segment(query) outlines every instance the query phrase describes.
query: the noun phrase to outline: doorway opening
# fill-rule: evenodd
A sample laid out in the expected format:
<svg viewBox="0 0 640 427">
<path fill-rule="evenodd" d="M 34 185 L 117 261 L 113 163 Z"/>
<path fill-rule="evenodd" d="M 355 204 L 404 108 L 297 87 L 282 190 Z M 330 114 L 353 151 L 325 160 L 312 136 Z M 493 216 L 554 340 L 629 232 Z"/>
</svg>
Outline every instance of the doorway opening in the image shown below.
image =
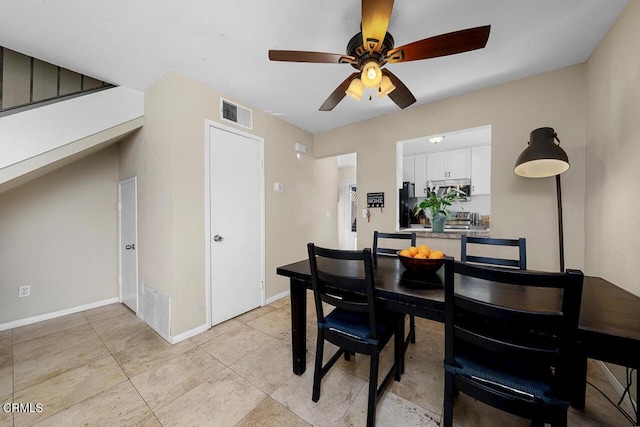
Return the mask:
<svg viewBox="0 0 640 427">
<path fill-rule="evenodd" d="M 342 185 L 339 189 L 338 206 L 339 217 L 338 230 L 338 243 L 340 248 L 347 250 L 353 250 L 357 249 L 357 204 L 358 200 L 356 175 L 357 175 L 357 153 L 352 153 L 336 157 L 339 175 L 339 181 Z"/>
</svg>

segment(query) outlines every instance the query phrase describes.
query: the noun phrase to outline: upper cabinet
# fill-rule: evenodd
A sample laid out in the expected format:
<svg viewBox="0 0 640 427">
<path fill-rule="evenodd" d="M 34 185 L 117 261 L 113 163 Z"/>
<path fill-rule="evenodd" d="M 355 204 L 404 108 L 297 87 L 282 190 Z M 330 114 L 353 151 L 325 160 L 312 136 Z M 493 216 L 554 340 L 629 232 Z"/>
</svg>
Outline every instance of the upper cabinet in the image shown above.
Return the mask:
<svg viewBox="0 0 640 427">
<path fill-rule="evenodd" d="M 412 155 L 403 157 L 403 181 L 407 181 L 415 184 L 415 197 L 419 197 L 426 196 L 427 192 L 427 157 L 426 152 L 422 154 Z"/>
<path fill-rule="evenodd" d="M 415 184 L 415 197 L 427 197 L 428 182 L 433 181 L 463 179 L 471 179 L 471 195 L 488 195 L 491 191 L 491 145 L 482 145 L 468 148 L 412 155 L 403 157 L 403 181 L 408 181 Z"/>
<path fill-rule="evenodd" d="M 427 153 L 424 154 L 419 154 L 414 156 L 414 165 L 415 187 L 415 197 L 427 197 Z"/>
<path fill-rule="evenodd" d="M 414 156 L 403 156 L 403 182 L 408 182 L 415 183 L 414 164 Z"/>
<path fill-rule="evenodd" d="M 463 179 L 471 177 L 471 154 L 469 148 L 430 153 L 427 156 L 427 181 L 455 179 Z"/>
<path fill-rule="evenodd" d="M 471 147 L 471 195 L 483 195 L 490 194 L 491 190 L 491 146 L 489 145 Z"/>
</svg>

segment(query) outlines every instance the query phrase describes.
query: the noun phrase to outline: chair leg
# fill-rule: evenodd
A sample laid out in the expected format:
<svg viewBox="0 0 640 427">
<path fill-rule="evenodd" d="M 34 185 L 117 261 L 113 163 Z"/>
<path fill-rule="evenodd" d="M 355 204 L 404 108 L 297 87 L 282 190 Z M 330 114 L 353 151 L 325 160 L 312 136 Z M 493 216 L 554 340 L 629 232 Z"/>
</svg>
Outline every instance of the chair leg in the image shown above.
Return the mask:
<svg viewBox="0 0 640 427">
<path fill-rule="evenodd" d="M 405 367 L 404 364 L 404 355 L 405 351 L 404 346 L 404 337 L 405 315 L 399 315 L 397 320 L 396 331 L 394 337 L 394 358 L 396 366 L 395 380 L 399 382 L 401 380 L 401 376 L 404 372 Z"/>
<path fill-rule="evenodd" d="M 322 329 L 318 327 L 317 341 L 315 361 L 314 374 L 313 385 L 312 400 L 315 402 L 319 401 L 322 376 L 323 348 L 324 350 L 324 335 Z"/>
<path fill-rule="evenodd" d="M 367 418 L 367 427 L 375 427 L 375 420 L 376 404 L 378 399 L 377 392 L 378 371 L 379 359 L 379 354 L 377 351 L 373 351 L 371 357 L 370 369 L 369 382 L 368 401 Z"/>
<path fill-rule="evenodd" d="M 455 390 L 454 389 L 454 381 L 453 374 L 445 371 L 445 380 L 444 401 L 443 422 L 442 427 L 452 427 L 453 423 L 453 403 Z"/>
<path fill-rule="evenodd" d="M 406 337 L 406 340 L 403 335 L 404 343 L 404 351 L 406 352 L 410 344 L 416 342 L 415 316 L 411 315 L 409 317 L 409 332 Z"/>
</svg>

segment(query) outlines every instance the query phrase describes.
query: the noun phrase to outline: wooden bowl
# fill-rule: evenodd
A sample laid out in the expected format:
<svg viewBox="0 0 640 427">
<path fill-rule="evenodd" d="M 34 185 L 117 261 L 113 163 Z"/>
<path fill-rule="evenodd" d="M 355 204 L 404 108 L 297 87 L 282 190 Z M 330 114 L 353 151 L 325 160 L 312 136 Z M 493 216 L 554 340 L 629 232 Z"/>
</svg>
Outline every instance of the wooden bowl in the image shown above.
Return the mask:
<svg viewBox="0 0 640 427">
<path fill-rule="evenodd" d="M 414 274 L 432 274 L 436 272 L 443 265 L 445 260 L 444 258 L 432 259 L 425 259 L 408 257 L 400 255 L 400 251 L 398 251 L 397 254 L 401 262 L 406 269 L 410 272 Z"/>
</svg>

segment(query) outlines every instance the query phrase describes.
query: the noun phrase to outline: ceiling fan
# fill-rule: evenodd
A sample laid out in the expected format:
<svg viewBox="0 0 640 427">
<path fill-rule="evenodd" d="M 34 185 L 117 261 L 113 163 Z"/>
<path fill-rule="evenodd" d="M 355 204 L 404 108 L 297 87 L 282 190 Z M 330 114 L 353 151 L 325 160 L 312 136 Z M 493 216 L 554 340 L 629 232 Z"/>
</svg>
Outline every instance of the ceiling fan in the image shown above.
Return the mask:
<svg viewBox="0 0 640 427">
<path fill-rule="evenodd" d="M 347 46 L 346 55 L 330 53 L 286 50 L 269 50 L 269 59 L 273 61 L 350 64 L 359 71 L 353 73 L 346 78 L 326 100 L 318 110 L 323 111 L 330 111 L 347 95 L 360 100 L 366 87 L 376 88 L 379 98 L 388 95 L 402 110 L 417 101 L 406 86 L 392 73 L 383 66 L 388 64 L 440 57 L 485 48 L 490 32 L 490 25 L 457 31 L 428 38 L 395 48 L 393 37 L 387 30 L 394 4 L 394 0 L 362 0 L 361 32 L 352 37 Z"/>
</svg>

